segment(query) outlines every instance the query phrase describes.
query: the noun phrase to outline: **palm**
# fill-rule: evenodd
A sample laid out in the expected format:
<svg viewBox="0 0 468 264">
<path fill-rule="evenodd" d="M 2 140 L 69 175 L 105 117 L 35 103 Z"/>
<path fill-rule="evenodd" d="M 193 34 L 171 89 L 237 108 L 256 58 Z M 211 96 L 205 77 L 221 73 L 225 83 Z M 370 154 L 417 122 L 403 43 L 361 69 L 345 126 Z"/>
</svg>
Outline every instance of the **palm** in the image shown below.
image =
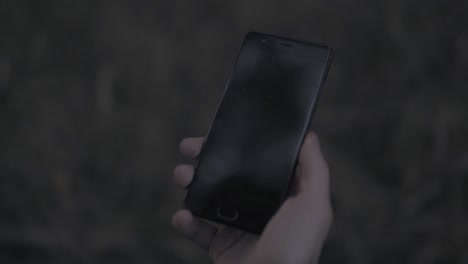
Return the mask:
<svg viewBox="0 0 468 264">
<path fill-rule="evenodd" d="M 249 233 L 226 226 L 216 226 L 193 216 L 189 210 L 179 210 L 173 217 L 173 226 L 182 234 L 207 251 L 215 264 L 260 263 L 304 263 L 317 262 L 321 248 L 328 232 L 332 216 L 329 193 L 329 182 L 328 167 L 321 154 L 318 140 L 313 134 L 309 134 L 302 147 L 293 184 L 293 191 L 288 199 L 283 204 L 279 210 L 269 222 L 260 236 Z M 203 138 L 190 138 L 182 141 L 180 148 L 182 153 L 192 159 L 196 159 L 203 145 Z M 190 165 L 179 165 L 174 172 L 175 182 L 185 189 L 193 179 L 194 168 Z"/>
<path fill-rule="evenodd" d="M 247 257 L 250 253 L 254 247 L 258 239 L 258 236 L 245 232 L 226 226 L 221 226 L 213 238 L 212 243 L 209 249 L 210 256 L 216 264 L 232 264 L 245 263 Z"/>
</svg>

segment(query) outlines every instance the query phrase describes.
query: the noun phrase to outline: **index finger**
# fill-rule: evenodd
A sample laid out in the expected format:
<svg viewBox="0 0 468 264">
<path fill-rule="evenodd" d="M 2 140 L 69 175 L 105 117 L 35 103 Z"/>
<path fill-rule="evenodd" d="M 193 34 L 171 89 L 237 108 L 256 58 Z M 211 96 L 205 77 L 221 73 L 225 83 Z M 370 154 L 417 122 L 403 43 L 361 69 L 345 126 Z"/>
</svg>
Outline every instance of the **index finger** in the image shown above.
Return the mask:
<svg viewBox="0 0 468 264">
<path fill-rule="evenodd" d="M 192 137 L 190 138 L 186 138 L 181 141 L 179 148 L 180 151 L 183 155 L 193 159 L 197 158 L 202 148 L 204 140 L 204 137 Z"/>
</svg>

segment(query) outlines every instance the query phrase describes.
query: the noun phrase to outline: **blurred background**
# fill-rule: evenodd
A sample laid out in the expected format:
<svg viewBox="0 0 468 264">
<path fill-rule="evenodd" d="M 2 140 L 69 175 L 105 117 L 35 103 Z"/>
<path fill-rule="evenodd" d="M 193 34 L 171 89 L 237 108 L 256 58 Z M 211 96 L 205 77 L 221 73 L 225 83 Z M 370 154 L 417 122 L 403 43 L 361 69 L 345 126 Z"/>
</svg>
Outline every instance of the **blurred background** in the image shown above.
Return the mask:
<svg viewBox="0 0 468 264">
<path fill-rule="evenodd" d="M 172 214 L 179 207 L 184 193 L 172 184 L 172 169 L 184 160 L 178 152 L 179 141 L 185 137 L 206 135 L 243 36 L 252 30 L 330 44 L 336 54 L 313 125 L 313 130 L 318 133 L 331 168 L 335 220 L 322 257 L 322 263 L 412 263 L 468 263 L 468 1 L 346 0 L 323 1 L 279 0 L 198 1 L 118 0 L 0 0 L 0 263 L 208 263 L 208 258 L 202 251 L 176 234 L 169 225 Z"/>
</svg>

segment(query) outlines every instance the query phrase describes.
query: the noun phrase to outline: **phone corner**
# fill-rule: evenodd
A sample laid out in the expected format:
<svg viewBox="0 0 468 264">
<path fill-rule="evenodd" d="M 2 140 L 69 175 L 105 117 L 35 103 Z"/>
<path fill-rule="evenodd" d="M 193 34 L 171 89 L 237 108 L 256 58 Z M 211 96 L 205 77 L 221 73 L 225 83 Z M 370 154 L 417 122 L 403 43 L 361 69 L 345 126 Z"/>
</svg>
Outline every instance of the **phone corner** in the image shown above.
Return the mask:
<svg viewBox="0 0 468 264">
<path fill-rule="evenodd" d="M 331 61 L 334 57 L 335 55 L 335 52 L 333 48 L 329 46 L 327 46 L 328 48 L 329 56 Z"/>
</svg>

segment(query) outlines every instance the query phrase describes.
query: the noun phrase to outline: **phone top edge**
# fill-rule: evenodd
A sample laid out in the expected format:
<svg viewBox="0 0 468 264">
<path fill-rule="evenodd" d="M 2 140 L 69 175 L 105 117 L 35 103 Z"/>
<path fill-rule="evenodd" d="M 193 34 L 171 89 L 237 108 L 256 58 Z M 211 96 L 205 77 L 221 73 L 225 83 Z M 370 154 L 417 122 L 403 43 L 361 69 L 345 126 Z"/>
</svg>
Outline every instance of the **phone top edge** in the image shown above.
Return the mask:
<svg viewBox="0 0 468 264">
<path fill-rule="evenodd" d="M 318 46 L 325 48 L 328 50 L 329 56 L 333 56 L 334 54 L 334 50 L 328 45 L 323 43 L 315 42 L 303 39 L 287 37 L 274 35 L 273 34 L 263 33 L 256 31 L 249 31 L 246 35 L 244 39 L 244 41 L 248 39 L 251 36 L 255 36 L 255 35 L 267 37 L 289 41 Z"/>
</svg>

